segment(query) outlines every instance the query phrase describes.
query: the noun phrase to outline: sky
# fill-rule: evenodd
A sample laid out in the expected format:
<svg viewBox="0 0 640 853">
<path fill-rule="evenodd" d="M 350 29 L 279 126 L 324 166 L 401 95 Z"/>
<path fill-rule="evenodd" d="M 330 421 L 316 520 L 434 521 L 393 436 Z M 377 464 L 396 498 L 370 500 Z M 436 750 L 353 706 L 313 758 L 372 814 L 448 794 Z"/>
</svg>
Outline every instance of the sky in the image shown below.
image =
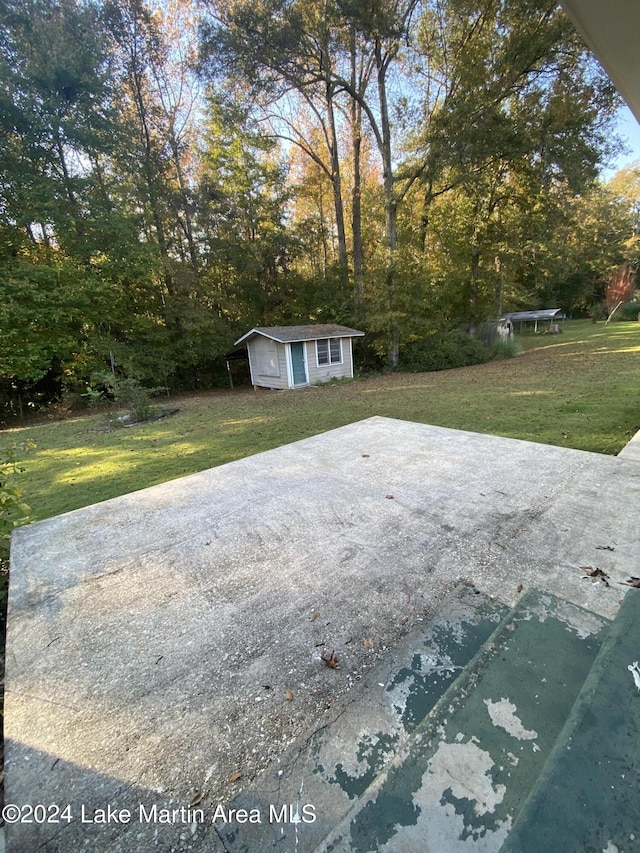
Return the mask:
<svg viewBox="0 0 640 853">
<path fill-rule="evenodd" d="M 631 152 L 619 156 L 610 170 L 606 170 L 605 177 L 614 173 L 625 166 L 640 160 L 640 125 L 627 106 L 620 111 L 618 125 L 618 131 L 621 137 L 626 138 L 627 144 Z"/>
</svg>

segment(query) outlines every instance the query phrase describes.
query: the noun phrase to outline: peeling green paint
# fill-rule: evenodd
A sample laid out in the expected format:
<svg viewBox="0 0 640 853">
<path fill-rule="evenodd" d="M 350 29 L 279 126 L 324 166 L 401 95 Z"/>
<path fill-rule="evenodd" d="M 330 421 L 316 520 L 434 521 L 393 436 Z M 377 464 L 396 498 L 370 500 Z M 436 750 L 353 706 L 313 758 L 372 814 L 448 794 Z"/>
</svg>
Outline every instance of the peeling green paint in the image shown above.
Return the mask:
<svg viewBox="0 0 640 853">
<path fill-rule="evenodd" d="M 447 851 L 456 851 L 466 844 L 482 841 L 482 849 L 498 851 L 542 768 L 602 645 L 605 620 L 596 620 L 591 627 L 599 633 L 574 629 L 581 618 L 580 609 L 548 596 L 530 592 L 504 622 L 427 719 L 417 726 L 403 761 L 393 764 L 357 813 L 351 815 L 349 837 L 338 849 L 362 853 L 387 849 L 413 848 L 423 838 L 426 851 L 434 844 L 448 844 Z M 425 693 L 431 699 L 434 680 L 428 681 L 421 656 L 414 656 L 411 669 L 396 675 L 396 686 L 413 677 L 412 686 L 426 686 Z M 460 646 L 456 639 L 439 636 L 438 664 L 452 664 Z M 490 626 L 481 624 L 463 627 L 483 630 Z"/>
<path fill-rule="evenodd" d="M 374 735 L 366 735 L 359 741 L 356 755 L 358 761 L 366 765 L 366 771 L 357 776 L 349 775 L 342 764 L 337 765 L 334 778 L 326 780 L 338 784 L 351 800 L 362 796 L 366 790 L 376 777 L 384 765 L 386 760 L 392 754 L 399 739 L 398 735 L 390 735 L 379 731 Z"/>
<path fill-rule="evenodd" d="M 499 622 L 509 612 L 507 607 L 494 602 L 484 607 L 479 621 L 475 623 L 464 621 L 435 626 L 431 637 L 425 643 L 424 652 L 414 654 L 410 667 L 401 668 L 385 689 L 390 694 L 396 711 L 406 732 L 414 731 L 461 672 L 495 630 Z"/>
</svg>

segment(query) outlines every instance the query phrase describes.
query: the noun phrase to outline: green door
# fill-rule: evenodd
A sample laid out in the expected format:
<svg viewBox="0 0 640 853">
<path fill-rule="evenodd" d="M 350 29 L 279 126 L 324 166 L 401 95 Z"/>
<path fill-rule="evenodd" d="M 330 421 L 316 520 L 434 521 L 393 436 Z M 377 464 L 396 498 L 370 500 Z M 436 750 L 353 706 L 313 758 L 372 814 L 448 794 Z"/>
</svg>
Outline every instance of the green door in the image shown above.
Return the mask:
<svg viewBox="0 0 640 853">
<path fill-rule="evenodd" d="M 304 350 L 304 344 L 301 342 L 290 343 L 291 362 L 293 381 L 294 386 L 306 384 L 308 380 L 307 375 Z"/>
</svg>

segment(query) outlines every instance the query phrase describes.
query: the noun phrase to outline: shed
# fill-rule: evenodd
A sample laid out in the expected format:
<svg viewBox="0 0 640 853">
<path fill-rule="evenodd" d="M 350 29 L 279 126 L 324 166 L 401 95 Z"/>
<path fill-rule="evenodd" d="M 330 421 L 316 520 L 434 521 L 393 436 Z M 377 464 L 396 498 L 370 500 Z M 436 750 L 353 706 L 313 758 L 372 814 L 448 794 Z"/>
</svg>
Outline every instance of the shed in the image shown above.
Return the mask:
<svg viewBox="0 0 640 853">
<path fill-rule="evenodd" d="M 353 378 L 352 338 L 364 336 L 364 332 L 334 324 L 319 324 L 317 325 L 261 327 L 253 328 L 235 342 L 235 347 L 246 342 L 252 383 L 256 386 L 278 389 L 296 388 L 327 381 L 334 378 Z"/>
<path fill-rule="evenodd" d="M 534 323 L 534 332 L 538 332 L 538 322 L 548 322 L 550 326 L 560 320 L 564 321 L 566 315 L 562 309 L 556 308 L 552 309 L 542 309 L 507 313 L 502 316 L 506 319 L 509 319 L 513 323 L 519 322 L 521 330 L 523 323 Z"/>
</svg>

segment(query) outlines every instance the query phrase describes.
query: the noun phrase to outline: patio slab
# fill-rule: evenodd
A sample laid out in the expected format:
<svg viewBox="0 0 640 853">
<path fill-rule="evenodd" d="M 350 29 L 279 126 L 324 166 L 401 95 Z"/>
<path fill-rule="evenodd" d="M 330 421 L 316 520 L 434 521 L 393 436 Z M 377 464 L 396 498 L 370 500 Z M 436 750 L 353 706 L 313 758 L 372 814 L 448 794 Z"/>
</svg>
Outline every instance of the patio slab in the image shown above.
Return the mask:
<svg viewBox="0 0 640 853">
<path fill-rule="evenodd" d="M 224 850 L 213 818 L 217 804 L 228 804 L 299 737 L 357 697 L 361 679 L 463 580 L 510 607 L 528 586 L 543 589 L 609 619 L 616 615 L 630 575 L 637 575 L 640 466 L 632 460 L 376 417 L 299 442 L 19 529 L 12 541 L 5 694 L 5 802 L 17 805 L 20 822 L 8 825 L 7 850 L 75 851 Z M 23 822 L 36 803 L 48 809 L 42 821 Z M 608 586 L 587 574 L 597 567 L 608 576 Z M 322 663 L 333 651 L 337 669 Z"/>
</svg>

